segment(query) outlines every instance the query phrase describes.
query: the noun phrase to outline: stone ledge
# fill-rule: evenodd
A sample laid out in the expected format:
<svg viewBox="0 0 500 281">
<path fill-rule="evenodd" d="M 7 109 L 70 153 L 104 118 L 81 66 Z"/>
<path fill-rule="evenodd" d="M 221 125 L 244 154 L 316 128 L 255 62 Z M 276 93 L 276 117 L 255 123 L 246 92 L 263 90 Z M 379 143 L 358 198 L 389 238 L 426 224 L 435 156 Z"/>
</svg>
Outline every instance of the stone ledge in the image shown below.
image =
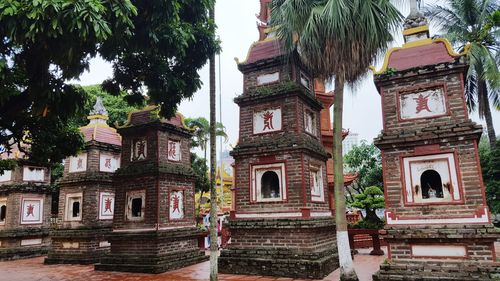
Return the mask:
<svg viewBox="0 0 500 281">
<path fill-rule="evenodd" d="M 50 235 L 52 238 L 67 239 L 88 239 L 107 235 L 112 232 L 112 227 L 103 228 L 99 228 L 88 228 L 66 229 L 53 229 L 50 231 Z"/>
<path fill-rule="evenodd" d="M 235 157 L 240 157 L 244 155 L 259 153 L 267 153 L 283 151 L 291 152 L 295 150 L 303 150 L 312 152 L 320 156 L 326 161 L 328 156 L 327 153 L 319 140 L 311 137 L 305 134 L 298 135 L 295 133 L 280 133 L 271 138 L 260 139 L 247 141 L 248 140 L 242 141 L 232 150 L 230 154 Z"/>
<path fill-rule="evenodd" d="M 0 194 L 19 193 L 29 193 L 48 194 L 52 194 L 53 190 L 53 186 L 49 185 L 45 185 L 43 184 L 39 185 L 30 183 L 31 184 L 16 184 L 0 185 Z"/>
<path fill-rule="evenodd" d="M 258 228 L 263 229 L 301 229 L 324 228 L 335 228 L 335 223 L 333 218 L 327 218 L 323 219 L 255 219 L 233 220 L 229 220 L 227 225 L 231 229 L 254 229 Z"/>
<path fill-rule="evenodd" d="M 167 164 L 165 163 L 160 166 L 151 163 L 147 164 L 139 164 L 131 164 L 126 167 L 117 170 L 114 175 L 114 179 L 118 179 L 122 178 L 140 176 L 147 176 L 149 175 L 154 176 L 158 176 L 162 174 L 168 174 L 186 177 L 190 179 L 194 179 L 195 175 L 191 167 L 187 167 L 183 165 L 173 164 Z"/>
<path fill-rule="evenodd" d="M 134 232 L 111 232 L 105 237 L 114 241 L 129 241 L 132 239 L 163 239 L 167 240 L 172 239 L 193 239 L 197 237 L 204 232 L 195 227 L 188 227 L 184 228 L 172 229 L 155 231 L 157 230 Z"/>
<path fill-rule="evenodd" d="M 0 231 L 0 238 L 15 238 L 20 237 L 25 238 L 23 237 L 40 236 L 45 236 L 49 235 L 49 228 L 18 228 L 14 229 L 4 230 Z"/>
<path fill-rule="evenodd" d="M 244 256 L 235 256 L 221 255 L 218 262 L 219 270 L 222 273 L 254 275 L 260 275 L 275 276 L 297 278 L 302 278 L 321 279 L 328 275 L 338 267 L 338 258 L 336 254 L 332 254 L 318 259 L 308 259 L 304 256 L 284 257 L 278 258 L 261 255 L 260 257 Z"/>
<path fill-rule="evenodd" d="M 101 259 L 101 263 L 95 265 L 95 270 L 108 271 L 134 272 L 143 273 L 160 273 L 172 270 L 194 264 L 208 260 L 209 257 L 204 255 L 204 252 L 197 250 L 180 251 L 172 253 L 160 255 L 150 254 L 139 255 L 135 254 L 131 255 L 117 254 L 111 254 L 106 256 Z"/>
<path fill-rule="evenodd" d="M 396 280 L 411 281 L 451 280 L 456 281 L 470 281 L 472 280 L 491 281 L 500 279 L 500 263 L 486 263 L 443 260 L 445 261 L 406 260 L 406 261 L 391 262 L 382 264 L 379 271 L 373 275 L 373 281 L 392 281 Z"/>
<path fill-rule="evenodd" d="M 414 227 L 410 228 L 386 228 L 385 230 L 387 234 L 383 236 L 385 240 L 424 239 L 479 239 L 496 240 L 500 238 L 500 229 L 496 228 L 491 225 L 469 225 L 462 227 L 455 227 L 425 228 L 418 228 Z"/>
<path fill-rule="evenodd" d="M 237 248 L 232 248 L 230 247 L 221 252 L 220 257 L 239 258 L 260 258 L 264 257 L 272 259 L 288 259 L 307 260 L 307 261 L 320 259 L 334 255 L 335 257 L 337 254 L 337 250 L 335 245 L 330 245 L 329 247 L 321 251 L 317 252 L 308 252 L 302 249 L 296 249 L 281 247 L 259 247 Z"/>
<path fill-rule="evenodd" d="M 42 256 L 48 253 L 49 247 L 50 246 L 40 246 L 36 247 L 21 247 L 4 249 L 0 249 L 0 261 L 14 260 Z"/>
</svg>

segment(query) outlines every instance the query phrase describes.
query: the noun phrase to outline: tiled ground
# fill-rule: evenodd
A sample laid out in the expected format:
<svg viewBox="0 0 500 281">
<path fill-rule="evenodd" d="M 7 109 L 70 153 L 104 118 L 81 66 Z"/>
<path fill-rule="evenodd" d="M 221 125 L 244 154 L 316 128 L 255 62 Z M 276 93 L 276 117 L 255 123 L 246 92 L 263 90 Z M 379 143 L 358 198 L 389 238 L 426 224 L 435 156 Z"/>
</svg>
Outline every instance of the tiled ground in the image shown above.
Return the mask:
<svg viewBox="0 0 500 281">
<path fill-rule="evenodd" d="M 3 281 L 106 281 L 149 281 L 172 280 L 209 280 L 209 262 L 202 263 L 170 272 L 156 275 L 146 274 L 107 272 L 94 271 L 92 266 L 68 265 L 43 265 L 43 258 L 34 258 L 24 260 L 0 262 L 0 280 Z M 360 254 L 356 255 L 355 260 L 355 268 L 361 281 L 370 281 L 373 273 L 378 270 L 378 266 L 386 258 L 383 256 L 368 256 L 368 250 L 360 250 Z M 253 280 L 264 281 L 280 281 L 291 280 L 298 281 L 298 279 L 269 277 L 220 274 L 219 281 L 249 281 Z M 323 280 L 334 281 L 339 280 L 339 273 L 337 269 Z"/>
</svg>

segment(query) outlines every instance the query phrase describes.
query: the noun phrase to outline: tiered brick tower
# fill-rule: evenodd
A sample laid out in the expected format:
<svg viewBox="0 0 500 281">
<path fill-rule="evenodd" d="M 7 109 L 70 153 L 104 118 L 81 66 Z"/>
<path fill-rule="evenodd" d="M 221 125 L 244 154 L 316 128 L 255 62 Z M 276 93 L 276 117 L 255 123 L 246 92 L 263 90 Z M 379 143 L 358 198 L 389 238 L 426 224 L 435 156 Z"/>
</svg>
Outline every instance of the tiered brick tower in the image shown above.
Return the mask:
<svg viewBox="0 0 500 281">
<path fill-rule="evenodd" d="M 24 258 L 38 256 L 46 254 L 50 245 L 49 231 L 51 212 L 51 206 L 50 169 L 31 162 L 24 157 L 22 152 L 15 149 L 10 153 L 6 152 L 0 153 L 2 159 L 17 159 L 17 167 L 13 170 L 4 171 L 4 175 L 0 175 L 0 260 L 6 260 Z"/>
<path fill-rule="evenodd" d="M 321 104 L 315 97 L 312 75 L 294 56 L 286 57 L 279 41 L 265 33 L 268 16 L 268 0 L 261 0 L 260 29 L 261 33 L 260 40 L 252 45 L 246 61 L 237 64 L 244 77 L 244 93 L 235 99 L 240 108 L 240 126 L 239 143 L 232 152 L 235 162 L 235 198 L 228 225 L 231 232 L 231 243 L 221 253 L 219 260 L 219 271 L 226 273 L 265 275 L 306 278 L 322 278 L 337 268 L 335 229 L 327 186 L 326 165 L 327 155 L 321 142 L 320 116 Z"/>
<path fill-rule="evenodd" d="M 148 107 L 142 111 L 130 113 L 128 122 L 118 130 L 122 137 L 122 166 L 116 173 L 114 178 L 115 194 L 115 214 L 113 224 L 113 231 L 108 237 L 111 244 L 111 253 L 104 258 L 95 266 L 96 270 L 158 273 L 196 263 L 205 259 L 204 253 L 198 249 L 197 237 L 200 233 L 196 227 L 194 201 L 194 177 L 190 161 L 190 149 L 191 135 L 184 125 L 182 116 L 178 114 L 170 120 L 165 120 L 158 117 L 157 107 Z"/>
<path fill-rule="evenodd" d="M 417 10 L 413 0 L 412 11 L 406 20 L 404 33 L 405 43 L 402 48 L 393 48 L 387 53 L 382 70 L 375 73 L 375 83 L 381 96 L 384 125 L 382 133 L 374 142 L 382 151 L 383 170 L 386 206 L 386 228 L 388 235 L 384 238 L 389 244 L 388 262 L 383 264 L 380 271 L 373 276 L 375 280 L 495 280 L 494 271 L 499 269 L 493 242 L 500 237 L 491 224 L 482 180 L 477 147 L 483 129 L 469 119 L 464 94 L 464 76 L 468 67 L 465 53 L 456 54 L 447 39 L 430 39 L 426 20 Z"/>
<path fill-rule="evenodd" d="M 114 172 L 120 165 L 121 137 L 115 130 L 107 125 L 106 120 L 108 119 L 107 112 L 99 97 L 93 109 L 88 118 L 91 122 L 86 126 L 79 128 L 85 139 L 85 149 L 75 157 L 69 157 L 65 162 L 64 176 L 60 182 L 59 209 L 57 227 L 51 232 L 52 242 L 52 248 L 49 252 L 48 258 L 44 259 L 46 264 L 60 263 L 89 264 L 98 262 L 101 256 L 109 251 L 109 244 L 104 236 L 111 232 L 114 212 L 114 188 L 112 184 L 112 176 Z"/>
</svg>

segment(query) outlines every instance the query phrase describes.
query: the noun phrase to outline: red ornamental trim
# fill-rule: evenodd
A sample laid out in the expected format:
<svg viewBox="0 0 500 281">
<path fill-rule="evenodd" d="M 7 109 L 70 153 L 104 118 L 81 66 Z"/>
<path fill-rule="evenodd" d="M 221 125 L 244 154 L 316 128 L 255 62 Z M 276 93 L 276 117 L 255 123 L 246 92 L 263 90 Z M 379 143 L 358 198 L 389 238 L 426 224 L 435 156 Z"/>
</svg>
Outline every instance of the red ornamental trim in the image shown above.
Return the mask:
<svg viewBox="0 0 500 281">
<path fill-rule="evenodd" d="M 488 208 L 487 206 L 477 206 L 477 207 L 473 214 L 466 215 L 450 216 L 452 215 L 444 216 L 435 215 L 433 216 L 401 216 L 397 215 L 395 210 L 386 209 L 385 213 L 386 221 L 390 219 L 395 221 L 416 220 L 422 221 L 422 223 L 407 224 L 391 223 L 386 223 L 387 225 L 396 226 L 408 227 L 415 226 L 443 224 L 452 225 L 463 225 L 463 222 L 446 222 L 446 220 L 461 219 L 476 219 L 478 220 L 482 218 L 486 215 L 488 220 L 485 222 L 478 221 L 476 222 L 466 222 L 469 224 L 491 224 L 491 219 L 489 215 Z M 428 220 L 433 220 L 431 219 L 442 220 L 437 222 L 425 222 Z"/>
</svg>

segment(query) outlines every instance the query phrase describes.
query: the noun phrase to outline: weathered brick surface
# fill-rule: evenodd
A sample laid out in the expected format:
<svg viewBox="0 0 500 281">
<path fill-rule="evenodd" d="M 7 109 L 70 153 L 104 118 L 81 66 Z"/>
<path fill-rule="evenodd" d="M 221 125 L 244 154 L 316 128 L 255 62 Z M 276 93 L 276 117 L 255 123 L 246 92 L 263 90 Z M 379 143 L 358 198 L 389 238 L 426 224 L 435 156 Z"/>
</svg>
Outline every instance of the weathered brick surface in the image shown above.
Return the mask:
<svg viewBox="0 0 500 281">
<path fill-rule="evenodd" d="M 107 237 L 111 244 L 111 253 L 102 258 L 100 263 L 95 266 L 95 270 L 114 271 L 140 272 L 149 273 L 160 273 L 200 262 L 207 259 L 203 252 L 198 249 L 197 238 L 200 233 L 195 227 L 178 229 L 130 233 L 112 233 Z"/>
<path fill-rule="evenodd" d="M 0 225 L 0 260 L 7 260 L 40 256 L 46 254 L 51 243 L 48 228 L 50 223 L 51 209 L 51 197 L 47 186 L 31 185 L 23 184 L 25 185 L 4 185 L 0 187 L 0 198 L 7 198 L 7 208 L 5 224 Z M 21 206 L 22 198 L 44 198 L 42 224 L 21 224 Z M 21 246 L 21 241 L 26 239 L 41 239 L 42 243 L 37 245 Z"/>
<path fill-rule="evenodd" d="M 51 233 L 52 241 L 52 247 L 48 254 L 48 257 L 44 260 L 44 264 L 91 264 L 99 262 L 102 256 L 103 256 L 109 252 L 109 246 L 100 246 L 100 242 L 107 242 L 105 235 L 111 232 L 111 228 L 101 228 L 91 227 L 93 228 L 81 229 L 67 229 L 53 230 Z M 71 247 L 65 247 L 64 244 L 71 244 Z"/>
<path fill-rule="evenodd" d="M 109 252 L 109 247 L 100 247 L 99 242 L 106 242 L 105 234 L 111 232 L 113 219 L 99 219 L 100 192 L 114 193 L 114 187 L 112 183 L 112 179 L 113 173 L 100 171 L 100 153 L 106 153 L 114 155 L 119 155 L 121 150 L 119 146 L 100 143 L 95 141 L 91 141 L 86 144 L 85 152 L 87 153 L 87 167 L 86 171 L 69 173 L 69 161 L 65 161 L 65 170 L 64 175 L 60 182 L 58 213 L 57 221 L 51 234 L 52 240 L 52 246 L 45 261 L 46 264 L 66 263 L 73 264 L 90 264 L 98 262 L 103 254 Z M 74 194 L 82 193 L 81 214 L 81 220 L 77 221 L 72 221 L 67 219 L 67 213 L 66 198 L 68 194 Z M 64 247 L 64 244 L 70 243 L 78 246 Z"/>
<path fill-rule="evenodd" d="M 454 62 L 427 66 L 375 76 L 375 82 L 381 95 L 384 123 L 384 131 L 375 139 L 375 143 L 382 151 L 382 155 L 386 209 L 395 220 L 415 219 L 424 221 L 411 226 L 395 225 L 386 225 L 387 234 L 384 238 L 389 244 L 389 259 L 387 264 L 382 265 L 380 271 L 372 277 L 377 280 L 498 280 L 499 266 L 495 259 L 494 241 L 500 237 L 499 232 L 490 223 L 462 224 L 445 223 L 448 218 L 470 218 L 483 217 L 486 204 L 477 149 L 477 144 L 482 132 L 482 127 L 473 122 L 469 118 L 465 102 L 463 82 L 467 65 L 464 57 L 457 57 Z M 431 204 L 417 204 L 405 203 L 404 192 L 404 176 L 403 158 L 409 156 L 432 155 L 451 152 L 455 154 L 459 186 L 462 200 L 453 202 L 442 202 Z M 435 86 L 444 87 L 448 113 L 444 116 L 406 120 L 398 119 L 398 92 L 407 92 Z M 412 245 L 442 246 L 457 245 L 465 247 L 466 257 L 437 257 L 435 253 L 424 258 L 412 254 Z M 426 219 L 442 219 L 444 223 L 426 224 Z"/>
<path fill-rule="evenodd" d="M 240 108 L 240 126 L 239 143 L 231 153 L 235 160 L 234 210 L 231 219 L 227 225 L 231 233 L 231 242 L 228 247 L 222 251 L 219 260 L 219 268 L 221 272 L 238 274 L 267 275 L 300 278 L 322 278 L 338 267 L 335 241 L 335 226 L 331 215 L 330 196 L 327 181 L 326 164 L 327 154 L 321 141 L 320 112 L 322 105 L 314 96 L 311 79 L 311 89 L 307 89 L 301 84 L 300 77 L 301 72 L 312 77 L 300 63 L 292 58 L 280 56 L 251 63 L 238 64 L 244 75 L 244 93 L 235 99 Z M 284 164 L 282 200 L 278 202 L 260 202 L 250 197 L 255 176 L 251 174 L 253 166 L 272 164 Z M 282 130 L 254 135 L 254 113 L 277 108 L 281 109 Z M 323 201 L 313 200 L 311 193 L 312 180 L 311 171 L 313 167 L 322 169 Z M 257 85 L 258 76 L 277 72 L 280 71 L 280 80 L 271 84 Z M 305 131 L 305 112 L 314 114 L 315 130 L 311 133 Z M 314 218 L 313 213 L 318 214 L 323 218 Z M 280 219 L 271 218 L 277 215 L 284 217 Z M 292 215 L 296 219 L 285 219 Z"/>
<path fill-rule="evenodd" d="M 184 129 L 156 119 L 152 111 L 141 113 L 141 124 L 127 127 L 119 130 L 123 137 L 122 166 L 116 173 L 113 179 L 113 185 L 115 189 L 115 213 L 113 223 L 113 231 L 105 236 L 111 244 L 110 253 L 101 259 L 100 263 L 95 266 L 95 270 L 159 273 L 196 263 L 205 259 L 204 253 L 198 249 L 197 237 L 201 234 L 195 226 L 194 199 L 194 175 L 191 167 L 189 150 L 191 135 Z M 145 199 L 143 213 L 143 219 L 135 220 L 129 220 L 126 215 L 128 206 L 127 197 L 128 192 L 145 190 Z M 184 195 L 184 217 L 180 219 L 170 218 L 170 192 L 182 190 Z M 145 138 L 147 142 L 147 158 L 140 161 L 131 161 L 132 142 L 140 138 Z M 181 141 L 181 161 L 168 161 L 168 140 Z M 147 118 L 152 118 L 149 122 Z"/>
<path fill-rule="evenodd" d="M 231 230 L 231 243 L 221 253 L 219 260 L 219 271 L 225 273 L 279 276 L 285 277 L 321 279 L 338 267 L 335 234 L 335 226 L 332 219 L 303 220 L 289 219 L 270 220 L 260 220 L 229 221 L 228 226 Z"/>
</svg>

